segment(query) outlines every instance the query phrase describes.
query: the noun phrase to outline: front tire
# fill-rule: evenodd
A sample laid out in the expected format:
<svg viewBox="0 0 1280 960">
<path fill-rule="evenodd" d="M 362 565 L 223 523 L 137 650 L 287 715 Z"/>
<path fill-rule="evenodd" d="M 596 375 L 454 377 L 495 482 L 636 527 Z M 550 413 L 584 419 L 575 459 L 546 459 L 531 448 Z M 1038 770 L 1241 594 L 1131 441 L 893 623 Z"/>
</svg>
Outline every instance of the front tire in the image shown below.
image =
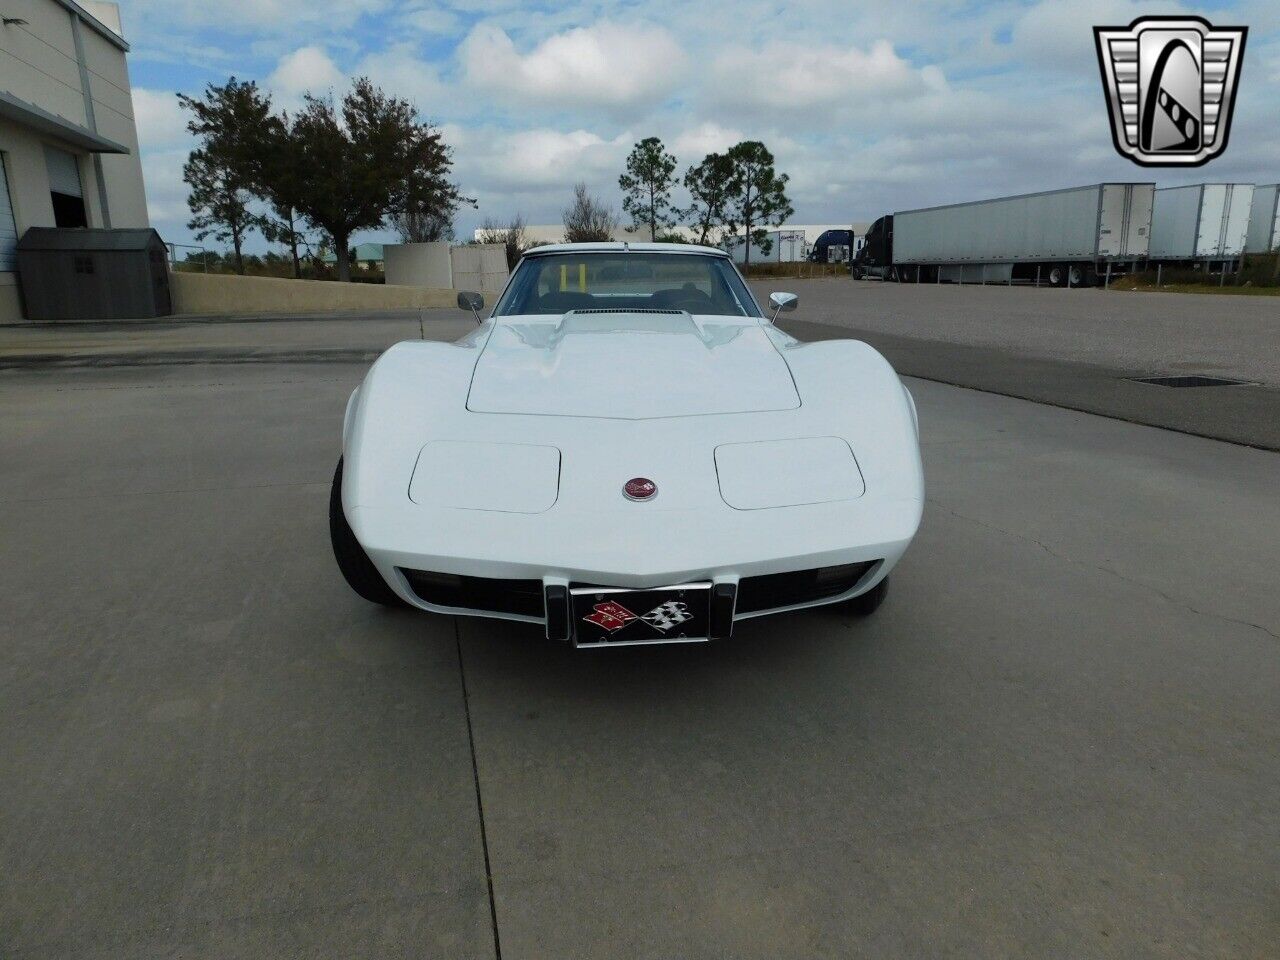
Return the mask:
<svg viewBox="0 0 1280 960">
<path fill-rule="evenodd" d="M 332 546 L 339 570 L 350 587 L 366 601 L 390 607 L 409 607 L 407 603 L 392 591 L 359 543 L 350 527 L 343 510 L 342 495 L 343 458 L 339 458 L 331 489 L 329 509 L 329 522 Z"/>
<path fill-rule="evenodd" d="M 873 614 L 883 602 L 887 595 L 888 585 L 888 575 L 882 579 L 870 590 L 843 603 L 844 609 L 856 616 L 864 617 Z"/>
</svg>

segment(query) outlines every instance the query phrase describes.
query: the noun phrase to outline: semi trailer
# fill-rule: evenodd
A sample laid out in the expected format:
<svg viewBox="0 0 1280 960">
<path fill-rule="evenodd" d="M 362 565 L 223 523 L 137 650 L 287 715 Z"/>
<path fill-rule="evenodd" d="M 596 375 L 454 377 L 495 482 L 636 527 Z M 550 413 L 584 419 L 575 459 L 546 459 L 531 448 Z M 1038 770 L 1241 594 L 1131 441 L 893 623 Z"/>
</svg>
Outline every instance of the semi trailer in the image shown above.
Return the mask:
<svg viewBox="0 0 1280 960">
<path fill-rule="evenodd" d="M 1255 188 L 1252 184 L 1232 183 L 1202 183 L 1155 190 L 1148 257 L 1150 265 L 1162 264 L 1203 266 L 1208 270 L 1225 270 L 1244 254 Z"/>
<path fill-rule="evenodd" d="M 874 222 L 850 270 L 855 278 L 873 277 L 904 282 L 1010 283 L 1016 280 L 1059 286 L 1090 285 L 1111 274 L 1130 271 L 1147 258 L 1155 185 L 1151 183 L 1105 183 L 1087 186 L 893 213 Z"/>
</svg>

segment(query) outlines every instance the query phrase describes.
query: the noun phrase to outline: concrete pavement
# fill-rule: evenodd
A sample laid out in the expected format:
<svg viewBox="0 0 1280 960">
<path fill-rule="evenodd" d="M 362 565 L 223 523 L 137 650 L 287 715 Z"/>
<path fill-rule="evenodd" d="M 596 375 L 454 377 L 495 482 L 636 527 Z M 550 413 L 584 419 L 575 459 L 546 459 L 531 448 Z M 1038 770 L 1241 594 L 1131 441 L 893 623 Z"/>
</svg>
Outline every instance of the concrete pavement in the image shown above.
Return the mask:
<svg viewBox="0 0 1280 960">
<path fill-rule="evenodd" d="M 862 622 L 830 609 L 745 623 L 731 644 L 575 653 L 510 624 L 378 610 L 347 591 L 329 556 L 325 510 L 345 399 L 364 367 L 335 361 L 3 371 L 0 385 L 0 721 L 0 953 L 8 957 L 305 956 L 623 957 L 1072 956 L 1107 957 L 1265 957 L 1280 937 L 1280 816 L 1273 798 L 1280 779 L 1280 597 L 1274 589 L 1280 510 L 1278 455 L 919 380 L 910 383 L 920 407 L 929 495 L 923 528 L 876 617 Z M 373 329 L 335 324 L 332 345 L 361 347 Z"/>
<path fill-rule="evenodd" d="M 1079 290 L 888 283 L 834 279 L 775 282 L 801 293 L 800 309 L 779 319 L 780 326 L 804 341 L 854 336 L 876 346 L 901 373 L 1272 450 L 1280 450 L 1280 309 L 1274 297 L 1121 293 L 1094 289 Z M 1172 388 L 1136 382 L 1134 378 L 1191 374 L 1252 381 L 1244 385 Z M 768 284 L 754 283 L 758 298 L 767 303 Z"/>
</svg>

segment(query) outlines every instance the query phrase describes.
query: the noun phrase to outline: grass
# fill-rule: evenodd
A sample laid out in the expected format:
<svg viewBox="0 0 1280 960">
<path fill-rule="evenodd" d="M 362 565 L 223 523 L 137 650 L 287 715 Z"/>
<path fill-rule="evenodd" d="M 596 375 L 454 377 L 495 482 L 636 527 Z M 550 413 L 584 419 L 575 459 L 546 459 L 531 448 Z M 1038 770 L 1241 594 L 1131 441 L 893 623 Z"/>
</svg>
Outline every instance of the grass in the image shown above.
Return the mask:
<svg viewBox="0 0 1280 960">
<path fill-rule="evenodd" d="M 1148 281 L 1140 276 L 1122 277 L 1113 281 L 1110 285 L 1110 290 L 1149 292 L 1165 292 L 1222 295 L 1265 296 L 1280 296 L 1280 287 L 1239 286 L 1229 283 L 1219 286 L 1215 283 L 1163 283 L 1158 286 L 1152 281 Z"/>
<path fill-rule="evenodd" d="M 1110 285 L 1112 289 L 1188 293 L 1270 296 L 1280 295 L 1280 253 L 1247 255 L 1238 272 L 1230 273 L 1224 278 L 1219 273 L 1208 273 L 1203 270 L 1183 268 L 1168 268 L 1160 271 L 1148 270 L 1115 279 Z M 1157 275 L 1162 280 L 1156 284 Z"/>
<path fill-rule="evenodd" d="M 785 278 L 849 277 L 849 268 L 847 264 L 833 263 L 813 263 L 806 261 L 798 262 L 751 264 L 749 268 L 739 266 L 747 278 L 768 278 L 772 277 Z"/>
</svg>

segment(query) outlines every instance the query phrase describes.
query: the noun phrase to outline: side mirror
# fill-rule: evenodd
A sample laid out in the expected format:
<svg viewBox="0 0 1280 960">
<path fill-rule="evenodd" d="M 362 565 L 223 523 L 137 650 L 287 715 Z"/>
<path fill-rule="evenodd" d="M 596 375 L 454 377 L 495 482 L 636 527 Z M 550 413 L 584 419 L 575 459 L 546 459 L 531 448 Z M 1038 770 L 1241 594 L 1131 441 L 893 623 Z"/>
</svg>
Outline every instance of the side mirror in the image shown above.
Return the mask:
<svg viewBox="0 0 1280 960">
<path fill-rule="evenodd" d="M 784 312 L 792 312 L 797 308 L 799 301 L 798 295 L 792 293 L 782 292 L 775 292 L 770 295 L 770 303 L 774 310 L 774 314 L 771 320 L 776 320 L 779 313 Z"/>
<path fill-rule="evenodd" d="M 460 309 L 470 310 L 473 314 L 478 324 L 481 322 L 479 312 L 485 308 L 484 299 L 480 294 L 473 292 L 459 292 L 457 296 L 457 304 Z"/>
</svg>

